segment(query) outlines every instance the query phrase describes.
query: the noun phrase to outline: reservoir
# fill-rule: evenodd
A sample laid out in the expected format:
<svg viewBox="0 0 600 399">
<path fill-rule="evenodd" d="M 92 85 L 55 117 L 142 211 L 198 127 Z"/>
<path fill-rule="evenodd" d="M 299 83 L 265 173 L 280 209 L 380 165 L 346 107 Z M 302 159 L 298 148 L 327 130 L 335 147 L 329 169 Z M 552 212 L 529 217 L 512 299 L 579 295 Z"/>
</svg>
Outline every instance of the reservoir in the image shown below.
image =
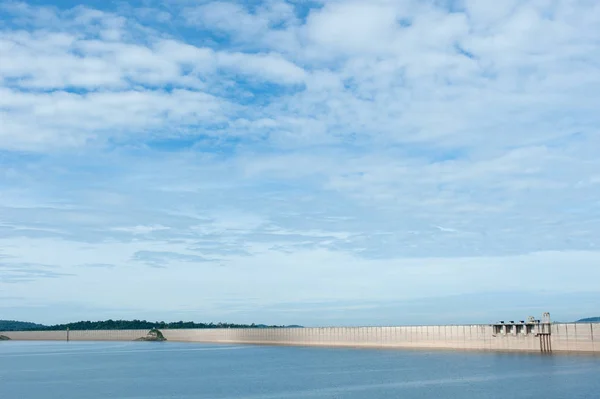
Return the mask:
<svg viewBox="0 0 600 399">
<path fill-rule="evenodd" d="M 132 399 L 209 399 L 346 398 L 462 399 L 503 398 L 586 399 L 600 397 L 600 357 L 581 355 L 555 355 L 508 353 L 358 349 L 305 347 L 200 344 L 164 342 L 34 342 L 9 341 L 0 343 L 0 398 L 37 399 L 100 399 L 109 398 Z"/>
</svg>

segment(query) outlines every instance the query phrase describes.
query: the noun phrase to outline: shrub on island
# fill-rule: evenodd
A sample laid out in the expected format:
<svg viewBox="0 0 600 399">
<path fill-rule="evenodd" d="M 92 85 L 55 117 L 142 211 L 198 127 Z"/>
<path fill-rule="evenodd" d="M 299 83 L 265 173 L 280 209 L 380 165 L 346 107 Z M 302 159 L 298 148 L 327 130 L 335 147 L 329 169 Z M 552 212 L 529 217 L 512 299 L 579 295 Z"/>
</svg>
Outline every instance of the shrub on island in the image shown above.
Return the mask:
<svg viewBox="0 0 600 399">
<path fill-rule="evenodd" d="M 138 341 L 166 341 L 166 339 L 160 330 L 156 329 L 151 329 L 145 337 L 141 337 L 135 340 Z"/>
</svg>

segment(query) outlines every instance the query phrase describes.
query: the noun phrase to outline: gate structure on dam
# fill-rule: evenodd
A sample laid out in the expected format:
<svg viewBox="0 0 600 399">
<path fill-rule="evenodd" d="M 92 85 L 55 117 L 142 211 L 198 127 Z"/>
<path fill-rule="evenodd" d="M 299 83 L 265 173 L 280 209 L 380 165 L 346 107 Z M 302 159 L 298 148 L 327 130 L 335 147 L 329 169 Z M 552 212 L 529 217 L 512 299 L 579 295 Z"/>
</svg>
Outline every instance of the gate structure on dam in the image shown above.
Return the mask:
<svg viewBox="0 0 600 399">
<path fill-rule="evenodd" d="M 539 343 L 540 352 L 545 353 L 552 353 L 552 341 L 551 336 L 552 332 L 550 314 L 549 312 L 544 312 L 541 320 L 537 319 L 530 315 L 527 320 L 522 320 L 518 322 L 512 321 L 507 322 L 501 321 L 492 325 L 493 332 L 493 337 L 507 339 L 517 339 L 521 338 L 538 339 Z"/>
</svg>

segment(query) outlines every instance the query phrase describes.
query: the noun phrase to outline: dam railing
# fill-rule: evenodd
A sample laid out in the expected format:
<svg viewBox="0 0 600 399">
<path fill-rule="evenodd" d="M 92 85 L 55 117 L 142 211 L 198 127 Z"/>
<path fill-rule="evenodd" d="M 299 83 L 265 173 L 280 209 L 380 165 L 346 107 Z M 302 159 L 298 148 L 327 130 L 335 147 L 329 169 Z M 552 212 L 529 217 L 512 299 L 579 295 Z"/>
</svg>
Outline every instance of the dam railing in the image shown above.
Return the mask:
<svg viewBox="0 0 600 399">
<path fill-rule="evenodd" d="M 600 324 L 588 323 L 557 323 L 547 324 L 537 330 L 519 329 L 507 330 L 507 334 L 498 334 L 493 325 L 460 325 L 377 327 L 317 327 L 295 328 L 199 329 L 165 329 L 161 330 L 167 341 L 241 344 L 318 346 L 341 347 L 439 349 L 557 353 L 564 352 L 600 353 Z M 146 335 L 148 330 L 110 330 L 72 331 L 38 331 L 0 332 L 0 334 L 14 340 L 89 341 L 132 341 Z"/>
</svg>

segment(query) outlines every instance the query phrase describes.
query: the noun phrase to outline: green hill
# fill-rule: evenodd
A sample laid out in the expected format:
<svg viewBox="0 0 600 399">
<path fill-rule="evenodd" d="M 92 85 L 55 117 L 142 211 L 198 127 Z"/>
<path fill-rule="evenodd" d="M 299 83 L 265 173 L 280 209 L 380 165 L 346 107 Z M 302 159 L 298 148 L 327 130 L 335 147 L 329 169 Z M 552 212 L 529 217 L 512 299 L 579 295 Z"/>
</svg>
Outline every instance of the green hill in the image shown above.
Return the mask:
<svg viewBox="0 0 600 399">
<path fill-rule="evenodd" d="M 282 328 L 286 326 L 270 326 L 262 324 L 253 324 L 249 325 L 229 323 L 206 323 L 186 322 L 180 321 L 167 323 L 163 321 L 159 322 L 152 322 L 144 320 L 109 320 L 102 321 L 80 321 L 71 323 L 52 325 L 50 326 L 26 322 L 2 320 L 0 320 L 0 331 L 29 331 L 33 330 L 40 331 L 60 331 L 68 329 L 73 331 L 78 330 L 132 330 L 173 329 L 203 329 L 226 328 Z"/>
<path fill-rule="evenodd" d="M 11 320 L 0 320 L 0 331 L 21 331 L 34 330 L 38 330 L 45 327 L 44 325 L 34 323 L 17 321 Z"/>
<path fill-rule="evenodd" d="M 591 318 L 586 318 L 578 320 L 577 323 L 596 323 L 600 322 L 600 317 L 589 317 Z"/>
</svg>

